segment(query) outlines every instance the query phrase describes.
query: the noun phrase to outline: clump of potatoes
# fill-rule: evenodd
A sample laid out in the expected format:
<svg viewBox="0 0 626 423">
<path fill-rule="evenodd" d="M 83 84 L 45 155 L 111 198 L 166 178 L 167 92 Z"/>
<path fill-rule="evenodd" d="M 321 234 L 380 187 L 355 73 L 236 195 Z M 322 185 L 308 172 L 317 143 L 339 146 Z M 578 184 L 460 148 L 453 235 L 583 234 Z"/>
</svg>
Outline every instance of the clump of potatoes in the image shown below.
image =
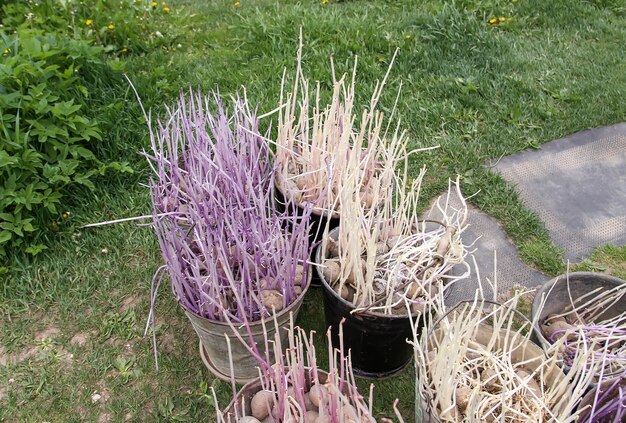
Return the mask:
<svg viewBox="0 0 626 423">
<path fill-rule="evenodd" d="M 359 415 L 355 407 L 343 401 L 333 401 L 339 408 L 332 413 L 330 409 L 331 399 L 331 394 L 326 384 L 317 383 L 312 385 L 308 391 L 303 391 L 299 396 L 292 385 L 287 389 L 284 403 L 291 402 L 297 402 L 305 415 L 285 418 L 277 415 L 278 394 L 272 391 L 260 390 L 253 395 L 250 404 L 249 414 L 239 418 L 236 423 L 332 423 L 338 421 L 344 423 L 373 423 L 377 422 L 371 416 Z M 334 413 L 340 420 L 331 418 Z"/>
</svg>

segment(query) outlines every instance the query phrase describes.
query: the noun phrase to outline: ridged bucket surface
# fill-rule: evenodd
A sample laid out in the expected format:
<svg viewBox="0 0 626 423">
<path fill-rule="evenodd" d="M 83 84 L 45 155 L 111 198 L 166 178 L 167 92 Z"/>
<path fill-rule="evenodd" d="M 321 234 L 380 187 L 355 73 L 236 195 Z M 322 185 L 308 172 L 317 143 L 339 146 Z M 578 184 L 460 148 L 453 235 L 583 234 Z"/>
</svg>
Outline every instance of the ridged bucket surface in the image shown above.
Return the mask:
<svg viewBox="0 0 626 423">
<path fill-rule="evenodd" d="M 209 320 L 185 309 L 185 313 L 191 322 L 193 327 L 197 334 L 204 349 L 202 353 L 211 366 L 207 366 L 219 379 L 230 380 L 231 376 L 231 359 L 232 357 L 234 379 L 238 383 L 245 383 L 258 378 L 257 360 L 240 341 L 229 324 L 222 322 Z M 250 346 L 250 336 L 263 357 L 265 354 L 265 340 L 272 340 L 276 332 L 276 326 L 273 318 L 267 317 L 262 321 L 256 321 L 249 324 L 249 330 L 244 327 L 235 328 L 240 335 Z M 309 267 L 307 283 L 299 297 L 287 307 L 275 316 L 280 332 L 282 345 L 286 347 L 287 331 L 281 329 L 288 327 L 291 312 L 295 321 L 299 312 L 303 299 L 307 292 L 310 285 L 312 269 Z M 226 337 L 230 340 L 230 352 L 227 344 Z"/>
<path fill-rule="evenodd" d="M 403 315 L 397 316 L 374 312 L 359 314 L 350 314 L 355 309 L 354 305 L 340 297 L 328 283 L 323 276 L 321 268 L 317 265 L 317 272 L 324 291 L 324 308 L 326 325 L 331 327 L 331 337 L 334 346 L 339 347 L 339 323 L 345 318 L 342 329 L 344 350 L 346 354 L 350 350 L 354 374 L 361 377 L 378 379 L 391 376 L 402 370 L 413 358 L 413 347 L 407 343 L 407 339 L 414 339 L 409 315 Z M 315 263 L 321 263 L 323 246 L 319 245 L 316 251 Z M 329 236 L 335 241 L 338 237 L 338 228 L 330 232 Z M 422 326 L 418 321 L 418 328 Z"/>
</svg>

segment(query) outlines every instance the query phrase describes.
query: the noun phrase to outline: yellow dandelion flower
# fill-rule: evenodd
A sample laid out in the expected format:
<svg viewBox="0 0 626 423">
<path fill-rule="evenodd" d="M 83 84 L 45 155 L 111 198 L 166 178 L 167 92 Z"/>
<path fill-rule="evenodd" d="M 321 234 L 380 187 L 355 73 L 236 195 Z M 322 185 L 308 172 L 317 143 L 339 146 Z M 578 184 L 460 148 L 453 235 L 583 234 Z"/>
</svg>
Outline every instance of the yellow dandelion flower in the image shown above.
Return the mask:
<svg viewBox="0 0 626 423">
<path fill-rule="evenodd" d="M 154 9 L 155 8 L 158 6 L 158 3 L 156 2 L 152 2 L 151 5 Z"/>
<path fill-rule="evenodd" d="M 321 0 L 321 4 L 324 5 L 328 4 L 329 2 L 329 0 Z"/>
<path fill-rule="evenodd" d="M 507 20 L 507 18 L 503 16 L 500 16 L 498 19 L 499 22 L 503 22 Z"/>
<path fill-rule="evenodd" d="M 128 49 L 126 48 L 124 48 L 120 51 L 123 53 L 127 53 L 128 51 Z"/>
<path fill-rule="evenodd" d="M 164 2 L 161 3 L 162 6 L 166 6 L 166 3 Z"/>
<path fill-rule="evenodd" d="M 4 50 L 3 54 L 6 55 L 7 55 L 11 53 L 11 50 L 12 49 L 8 48 Z"/>
<path fill-rule="evenodd" d="M 238 1 L 237 1 L 233 3 L 233 6 L 238 7 L 242 4 Z"/>
<path fill-rule="evenodd" d="M 68 211 L 66 211 L 62 213 L 63 220 L 64 219 L 68 219 L 70 216 L 70 212 Z"/>
<path fill-rule="evenodd" d="M 405 35 L 405 39 L 410 39 L 411 37 L 411 35 L 407 34 Z"/>
<path fill-rule="evenodd" d="M 114 30 L 115 26 L 112 24 L 110 24 L 106 27 L 110 30 Z"/>
<path fill-rule="evenodd" d="M 164 12 L 169 12 L 171 10 L 170 7 L 166 6 L 163 8 Z"/>
<path fill-rule="evenodd" d="M 87 26 L 91 26 L 93 24 L 93 20 L 91 19 L 87 19 L 85 22 L 85 23 Z"/>
<path fill-rule="evenodd" d="M 490 19 L 488 22 L 490 25 L 496 24 L 499 21 L 495 18 Z"/>
</svg>

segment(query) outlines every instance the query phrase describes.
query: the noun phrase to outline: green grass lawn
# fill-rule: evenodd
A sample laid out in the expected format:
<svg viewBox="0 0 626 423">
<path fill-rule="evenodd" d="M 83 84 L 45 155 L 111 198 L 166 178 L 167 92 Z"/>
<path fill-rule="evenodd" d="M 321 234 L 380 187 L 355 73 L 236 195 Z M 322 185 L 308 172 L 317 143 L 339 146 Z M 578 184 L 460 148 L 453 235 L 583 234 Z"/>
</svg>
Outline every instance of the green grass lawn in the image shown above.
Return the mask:
<svg viewBox="0 0 626 423">
<path fill-rule="evenodd" d="M 429 168 L 423 192 L 423 206 L 446 187 L 448 178 L 460 175 L 465 195 L 477 193 L 470 202 L 499 220 L 527 263 L 551 275 L 565 270 L 562 252 L 550 241 L 539 220 L 522 205 L 513 188 L 481 166 L 486 161 L 527 149 L 577 131 L 626 120 L 626 65 L 623 54 L 626 43 L 626 6 L 622 0 L 555 1 L 533 0 L 469 0 L 452 2 L 383 0 L 319 1 L 242 1 L 239 7 L 228 1 L 203 2 L 188 0 L 171 2 L 170 25 L 162 29 L 174 33 L 170 46 L 122 58 L 114 64 L 126 73 L 155 117 L 177 98 L 179 89 L 201 87 L 205 92 L 218 86 L 222 94 L 233 94 L 244 84 L 249 98 L 263 113 L 276 108 L 283 69 L 292 76 L 300 26 L 304 34 L 303 72 L 329 88 L 331 54 L 338 72 L 349 71 L 358 55 L 358 99 L 365 102 L 384 73 L 395 50 L 400 49 L 382 105 L 389 112 L 402 82 L 398 113 L 414 147 L 439 145 L 438 149 L 417 156 L 410 164 L 415 175 L 424 164 Z M 160 371 L 156 373 L 150 339 L 143 339 L 151 277 L 161 261 L 153 230 L 130 223 L 80 230 L 83 224 L 150 213 L 149 194 L 143 185 L 148 177 L 147 167 L 136 153 L 148 144 L 147 131 L 131 90 L 121 94 L 103 93 L 102 102 L 120 102 L 105 137 L 116 143 L 114 153 L 134 165 L 135 175 L 98 180 L 95 192 L 75 192 L 63 207 L 71 214 L 48 238 L 49 249 L 35 257 L 16 255 L 5 268 L 0 293 L 0 420 L 41 422 L 104 421 L 212 421 L 214 407 L 209 388 L 215 388 L 222 406 L 229 402 L 230 385 L 212 378 L 200 360 L 196 335 L 167 289 L 160 291 L 157 308 L 157 335 Z M 391 417 L 391 403 L 397 397 L 407 422 L 412 421 L 414 392 L 412 367 L 395 378 L 376 382 L 376 414 Z M 324 351 L 321 294 L 314 289 L 306 300 L 297 323 L 318 333 L 320 353 Z M 581 264 L 585 269 L 610 270 L 624 278 L 625 249 L 606 247 Z M 506 20 L 491 25 L 488 20 L 505 16 Z"/>
</svg>

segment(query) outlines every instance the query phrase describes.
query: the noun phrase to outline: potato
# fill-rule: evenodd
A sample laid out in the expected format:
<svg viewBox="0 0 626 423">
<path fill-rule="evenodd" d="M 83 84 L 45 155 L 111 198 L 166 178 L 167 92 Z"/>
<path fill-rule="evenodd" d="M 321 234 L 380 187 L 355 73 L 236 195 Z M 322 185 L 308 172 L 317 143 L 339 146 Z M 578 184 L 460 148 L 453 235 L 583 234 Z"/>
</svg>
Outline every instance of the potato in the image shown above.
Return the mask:
<svg viewBox="0 0 626 423">
<path fill-rule="evenodd" d="M 551 321 L 549 325 L 542 324 L 541 328 L 544 335 L 548 340 L 552 340 L 553 335 L 558 331 L 565 331 L 560 333 L 556 334 L 554 339 L 560 338 L 565 335 L 566 331 L 575 331 L 576 327 L 568 323 L 564 320 L 555 320 Z M 574 336 L 575 338 L 576 334 L 569 334 Z"/>
<path fill-rule="evenodd" d="M 336 261 L 328 260 L 323 263 L 325 267 L 321 270 L 324 278 L 329 285 L 335 282 L 340 279 L 341 273 L 341 269 L 339 263 Z"/>
<path fill-rule="evenodd" d="M 283 295 L 279 291 L 275 290 L 264 290 L 260 292 L 261 302 L 266 308 L 270 310 L 274 309 L 276 311 L 280 311 L 285 307 Z"/>
<path fill-rule="evenodd" d="M 259 281 L 259 286 L 260 290 L 272 290 L 275 285 L 275 278 L 274 278 L 270 276 L 262 277 Z"/>
<path fill-rule="evenodd" d="M 362 258 L 360 259 L 361 264 L 360 269 L 357 270 L 351 269 L 350 273 L 347 278 L 346 282 L 352 285 L 356 285 L 357 277 L 357 272 L 359 272 L 360 271 L 363 276 L 365 276 L 367 268 L 367 261 Z"/>
<path fill-rule="evenodd" d="M 417 303 L 412 303 L 411 306 L 411 313 L 412 315 L 423 314 L 425 313 L 427 305 L 425 302 L 419 302 Z"/>
<path fill-rule="evenodd" d="M 374 194 L 369 190 L 364 190 L 366 191 L 361 190 L 359 193 L 361 204 L 367 209 L 371 209 L 374 202 Z"/>
<path fill-rule="evenodd" d="M 327 389 L 324 385 L 316 384 L 311 387 L 311 388 L 309 392 L 309 397 L 311 401 L 315 406 L 319 408 L 320 404 L 322 401 L 327 395 Z"/>
<path fill-rule="evenodd" d="M 422 286 L 419 282 L 411 282 L 407 287 L 405 293 L 406 291 L 406 297 L 410 299 L 414 299 L 419 296 L 423 295 L 424 293 Z"/>
<path fill-rule="evenodd" d="M 319 416 L 315 423 L 332 423 L 332 421 L 329 415 L 327 414 L 322 416 Z"/>
<path fill-rule="evenodd" d="M 572 325 L 582 324 L 585 322 L 581 322 L 578 316 L 575 312 L 570 312 L 565 316 L 565 320 Z"/>
<path fill-rule="evenodd" d="M 356 410 L 352 405 L 348 404 L 342 407 L 341 412 L 342 422 L 348 423 L 355 422 L 353 423 L 358 423 L 359 418 Z"/>
<path fill-rule="evenodd" d="M 276 423 L 276 421 L 274 417 L 270 415 L 269 416 L 262 420 L 261 423 Z"/>
<path fill-rule="evenodd" d="M 484 386 L 487 390 L 491 392 L 495 391 L 500 387 L 499 380 L 497 374 L 493 369 L 488 368 L 481 371 L 481 382 L 483 382 Z"/>
<path fill-rule="evenodd" d="M 303 281 L 304 272 L 304 268 L 303 266 L 298 264 L 295 269 L 295 274 L 294 281 L 295 285 L 302 285 Z"/>
<path fill-rule="evenodd" d="M 327 243 L 327 247 L 328 257 L 331 258 L 337 257 L 340 255 L 339 246 L 339 242 L 334 240 L 331 238 L 329 238 Z"/>
<path fill-rule="evenodd" d="M 314 181 L 312 175 L 308 174 L 310 175 L 297 175 L 293 180 L 295 184 L 300 191 L 306 191 L 313 187 L 314 185 Z"/>
<path fill-rule="evenodd" d="M 251 408 L 252 416 L 259 420 L 262 420 L 268 417 L 271 409 L 274 404 L 274 393 L 270 391 L 261 390 L 252 397 L 251 404 Z"/>
<path fill-rule="evenodd" d="M 304 423 L 317 423 L 319 415 L 317 411 L 306 411 L 304 418 Z"/>
<path fill-rule="evenodd" d="M 295 286 L 294 287 L 294 292 L 296 296 L 297 297 L 298 297 L 302 294 L 303 290 L 301 286 L 297 285 Z"/>
<path fill-rule="evenodd" d="M 340 295 L 341 297 L 342 298 L 348 302 L 352 302 L 354 298 L 354 294 L 356 293 L 355 289 L 350 286 L 351 285 L 344 284 L 341 289 Z"/>
<path fill-rule="evenodd" d="M 471 394 L 471 388 L 464 386 L 460 386 L 455 389 L 455 399 L 458 410 L 463 413 L 467 408 Z"/>
<path fill-rule="evenodd" d="M 258 419 L 252 416 L 244 416 L 237 422 L 240 423 L 262 423 Z"/>
<path fill-rule="evenodd" d="M 314 405 L 310 399 L 309 394 L 307 391 L 305 394 L 304 392 L 304 403 L 306 411 L 317 411 L 317 407 Z"/>
<path fill-rule="evenodd" d="M 390 250 L 392 249 L 401 241 L 402 237 L 397 235 L 393 236 L 392 236 L 387 239 L 387 245 Z"/>
<path fill-rule="evenodd" d="M 470 361 L 472 361 L 480 359 L 483 356 L 479 353 L 474 351 L 467 350 L 465 354 L 466 358 Z"/>
<path fill-rule="evenodd" d="M 519 377 L 527 384 L 528 388 L 523 388 L 520 392 L 521 394 L 530 398 L 531 400 L 535 398 L 541 398 L 542 393 L 541 392 L 541 387 L 533 377 L 531 377 L 531 373 L 523 369 L 519 369 L 514 373 Z"/>
<path fill-rule="evenodd" d="M 377 243 L 376 244 L 376 255 L 382 255 L 387 253 L 388 251 L 389 253 L 390 247 L 384 242 L 379 242 Z"/>
</svg>

